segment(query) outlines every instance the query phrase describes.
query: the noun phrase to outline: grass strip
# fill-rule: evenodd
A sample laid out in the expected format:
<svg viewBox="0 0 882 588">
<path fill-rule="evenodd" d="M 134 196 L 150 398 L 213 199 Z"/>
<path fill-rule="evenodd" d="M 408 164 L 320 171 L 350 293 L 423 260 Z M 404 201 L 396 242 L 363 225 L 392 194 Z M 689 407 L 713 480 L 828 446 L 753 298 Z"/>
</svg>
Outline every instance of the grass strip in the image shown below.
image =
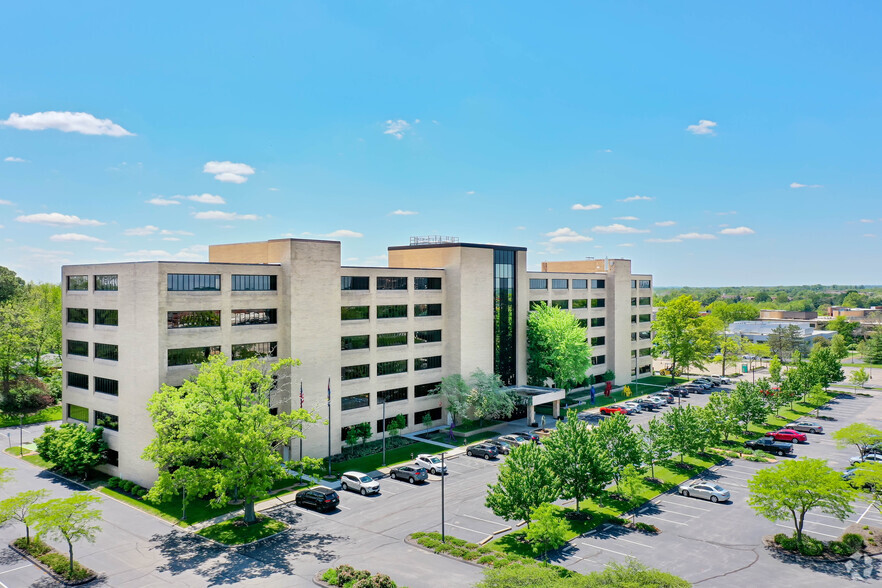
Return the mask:
<svg viewBox="0 0 882 588">
<path fill-rule="evenodd" d="M 253 542 L 284 531 L 288 527 L 285 523 L 258 513 L 256 523 L 245 524 L 243 516 L 238 517 L 204 528 L 196 534 L 227 545 L 239 545 Z"/>
</svg>

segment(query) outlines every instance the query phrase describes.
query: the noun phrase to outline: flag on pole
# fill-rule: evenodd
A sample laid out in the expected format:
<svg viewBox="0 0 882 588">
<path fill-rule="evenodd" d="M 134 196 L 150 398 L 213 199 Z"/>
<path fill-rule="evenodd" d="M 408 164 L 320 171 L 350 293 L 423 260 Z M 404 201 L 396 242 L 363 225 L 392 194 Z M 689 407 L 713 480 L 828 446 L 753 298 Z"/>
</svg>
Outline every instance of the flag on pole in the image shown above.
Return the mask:
<svg viewBox="0 0 882 588">
<path fill-rule="evenodd" d="M 302 410 L 304 402 L 304 397 L 302 381 L 301 379 L 300 388 L 300 407 Z"/>
</svg>

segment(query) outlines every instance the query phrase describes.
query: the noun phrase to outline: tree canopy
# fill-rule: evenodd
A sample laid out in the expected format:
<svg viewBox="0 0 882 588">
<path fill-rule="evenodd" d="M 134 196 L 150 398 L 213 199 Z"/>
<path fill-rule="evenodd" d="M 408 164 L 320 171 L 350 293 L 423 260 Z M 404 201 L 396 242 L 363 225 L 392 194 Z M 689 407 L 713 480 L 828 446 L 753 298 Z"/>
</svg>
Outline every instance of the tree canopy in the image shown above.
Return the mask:
<svg viewBox="0 0 882 588">
<path fill-rule="evenodd" d="M 68 544 L 70 573 L 74 573 L 73 543 L 83 539 L 93 543 L 101 527 L 97 524 L 101 517 L 101 512 L 91 506 L 101 502 L 100 498 L 88 492 L 77 492 L 68 498 L 51 500 L 32 506 L 32 518 L 38 534 L 63 540 Z"/>
<path fill-rule="evenodd" d="M 60 473 L 67 475 L 86 477 L 91 469 L 105 462 L 108 446 L 103 437 L 103 427 L 95 426 L 90 430 L 85 424 L 63 423 L 59 427 L 45 426 L 43 434 L 35 439 L 38 453 L 45 460 L 53 463 Z"/>
<path fill-rule="evenodd" d="M 688 296 L 683 295 L 665 304 L 659 309 L 656 321 L 652 324 L 655 335 L 652 349 L 654 357 L 665 357 L 671 361 L 671 382 L 675 382 L 675 373 L 679 369 L 685 372 L 690 367 L 704 368 L 707 356 L 714 350 L 715 344 L 714 325 L 700 315 L 700 303 Z"/>
<path fill-rule="evenodd" d="M 556 428 L 546 439 L 544 443 L 550 462 L 554 464 L 554 471 L 559 479 L 562 498 L 576 498 L 576 511 L 580 510 L 579 504 L 583 499 L 599 495 L 612 478 L 609 461 L 604 451 L 599 445 L 588 424 L 578 419 L 576 411 L 571 410 L 564 421 L 559 421 Z"/>
<path fill-rule="evenodd" d="M 554 470 L 555 466 L 551 462 L 545 450 L 537 444 L 527 443 L 514 448 L 499 468 L 497 483 L 489 485 L 485 503 L 495 514 L 506 520 L 524 520 L 529 522 L 533 510 L 543 504 L 553 502 L 560 497 L 559 482 Z"/>
<path fill-rule="evenodd" d="M 547 378 L 551 378 L 557 387 L 570 389 L 585 381 L 587 372 L 591 367 L 591 347 L 586 340 L 586 332 L 573 314 L 559 308 L 541 304 L 530 312 L 527 322 L 527 373 L 531 384 L 542 386 Z"/>
</svg>

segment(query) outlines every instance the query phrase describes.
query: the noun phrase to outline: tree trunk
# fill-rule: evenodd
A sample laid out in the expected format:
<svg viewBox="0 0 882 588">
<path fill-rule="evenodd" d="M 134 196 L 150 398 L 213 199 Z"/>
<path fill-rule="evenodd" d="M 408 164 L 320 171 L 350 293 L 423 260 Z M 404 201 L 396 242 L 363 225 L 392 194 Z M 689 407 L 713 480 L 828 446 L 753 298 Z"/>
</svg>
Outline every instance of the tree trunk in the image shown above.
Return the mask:
<svg viewBox="0 0 882 588">
<path fill-rule="evenodd" d="M 74 568 L 73 549 L 72 542 L 68 541 L 69 549 L 69 565 L 71 578 L 73 576 L 74 572 Z"/>
<path fill-rule="evenodd" d="M 28 525 L 24 525 L 26 526 L 26 544 L 28 545 L 30 544 L 29 533 L 29 527 Z"/>
<path fill-rule="evenodd" d="M 722 347 L 722 374 L 721 372 L 722 377 L 725 377 L 726 365 L 726 361 L 727 349 L 725 337 L 725 328 L 724 330 L 724 336 L 723 334 L 724 339 Z"/>
<path fill-rule="evenodd" d="M 796 522 L 797 540 L 797 545 L 802 545 L 802 528 L 803 530 L 805 512 L 801 513 L 799 518 Z M 795 514 L 794 517 L 795 519 Z"/>
<path fill-rule="evenodd" d="M 253 498 L 246 498 L 244 504 L 244 514 L 243 519 L 246 524 L 251 524 L 256 522 L 257 520 L 255 512 L 255 503 Z"/>
</svg>

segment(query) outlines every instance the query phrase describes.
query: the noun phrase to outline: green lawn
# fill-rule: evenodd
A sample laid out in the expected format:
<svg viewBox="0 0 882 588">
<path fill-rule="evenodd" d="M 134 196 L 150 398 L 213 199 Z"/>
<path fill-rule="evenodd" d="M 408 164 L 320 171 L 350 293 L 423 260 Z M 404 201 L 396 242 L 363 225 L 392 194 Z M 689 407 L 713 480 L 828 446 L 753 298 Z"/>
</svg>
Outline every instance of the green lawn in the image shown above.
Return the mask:
<svg viewBox="0 0 882 588">
<path fill-rule="evenodd" d="M 504 424 L 502 421 L 489 419 L 485 419 L 480 421 L 476 420 L 465 420 L 454 427 L 454 432 L 467 433 L 476 430 L 476 429 Z"/>
<path fill-rule="evenodd" d="M 213 525 L 199 531 L 198 535 L 214 540 L 227 545 L 239 545 L 252 542 L 284 531 L 288 527 L 285 523 L 263 515 L 257 514 L 258 522 L 247 526 L 243 523 L 243 517 L 239 517 Z"/>
<path fill-rule="evenodd" d="M 212 507 L 207 500 L 191 499 L 187 505 L 187 521 L 181 521 L 180 517 L 182 513 L 182 502 L 180 497 L 154 504 L 146 501 L 137 500 L 127 495 L 102 486 L 99 491 L 160 518 L 184 527 L 241 509 L 241 504 L 234 505 L 230 504 L 217 508 Z"/>
<path fill-rule="evenodd" d="M 660 386 L 666 386 L 671 385 L 671 377 L 669 376 L 654 375 L 637 379 L 628 384 L 633 389 L 635 385 L 641 385 L 646 384 Z M 675 383 L 682 383 L 690 380 L 690 378 L 682 377 L 673 378 Z"/>
<path fill-rule="evenodd" d="M 843 362 L 842 365 L 844 367 L 855 367 L 876 368 L 882 368 L 882 364 L 862 363 L 849 363 Z"/>
<path fill-rule="evenodd" d="M 51 462 L 45 460 L 37 454 L 30 455 L 25 455 L 20 458 L 41 468 L 47 469 L 51 469 L 55 464 Z"/>
<path fill-rule="evenodd" d="M 60 405 L 56 405 L 47 408 L 39 412 L 29 416 L 24 419 L 23 424 L 31 424 L 62 420 L 62 409 Z M 0 419 L 0 428 L 18 426 L 19 422 L 18 418 L 3 415 Z"/>
<path fill-rule="evenodd" d="M 442 447 L 432 444 L 422 442 L 418 442 L 413 444 L 395 449 L 387 450 L 386 455 L 386 462 L 387 466 L 410 461 L 418 454 L 427 453 L 436 453 L 442 451 Z M 383 460 L 382 453 L 379 453 L 332 464 L 332 471 L 338 474 L 348 471 L 357 471 L 367 473 L 382 467 Z"/>
<path fill-rule="evenodd" d="M 15 446 L 4 449 L 5 452 L 15 456 L 21 456 L 25 452 L 29 452 L 29 450 L 20 448 L 19 446 Z"/>
</svg>

